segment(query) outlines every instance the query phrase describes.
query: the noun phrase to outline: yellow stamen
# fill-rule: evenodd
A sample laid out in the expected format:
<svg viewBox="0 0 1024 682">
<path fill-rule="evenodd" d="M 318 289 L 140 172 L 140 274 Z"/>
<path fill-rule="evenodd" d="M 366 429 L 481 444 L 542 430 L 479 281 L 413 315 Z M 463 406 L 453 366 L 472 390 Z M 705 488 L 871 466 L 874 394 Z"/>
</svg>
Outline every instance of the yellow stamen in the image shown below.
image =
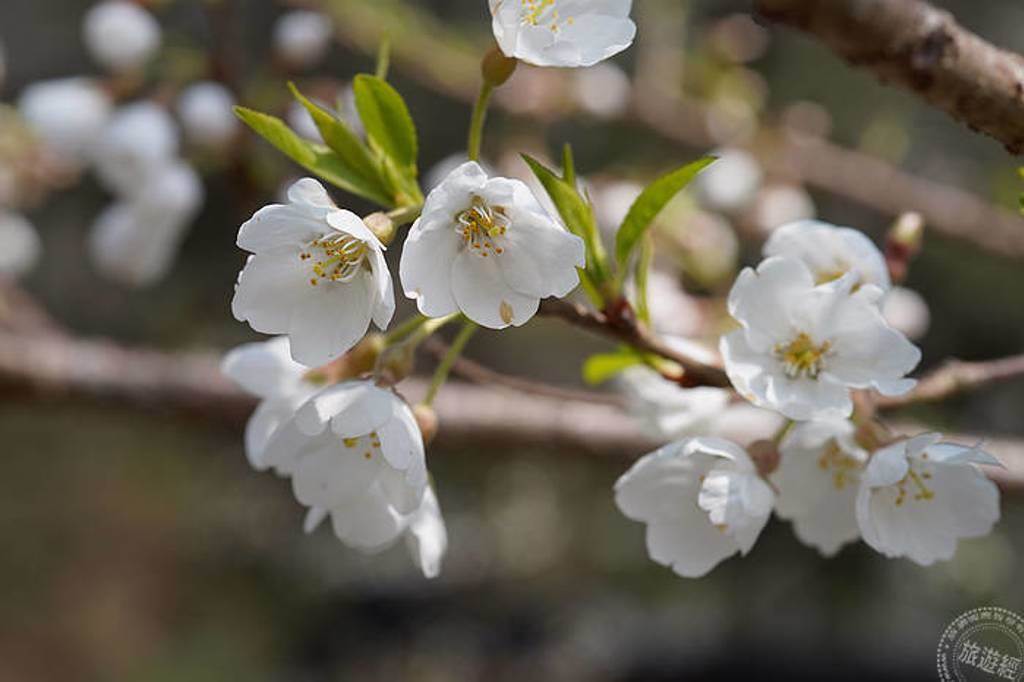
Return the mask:
<svg viewBox="0 0 1024 682">
<path fill-rule="evenodd" d="M 808 334 L 802 332 L 788 344 L 777 344 L 774 349 L 776 357 L 783 363 L 786 375 L 792 379 L 804 377 L 815 379 L 823 368 L 825 358 L 831 350 L 831 343 L 827 341 L 817 345 Z"/>
<path fill-rule="evenodd" d="M 510 221 L 505 208 L 501 206 L 491 206 L 479 197 L 474 197 L 471 206 L 457 214 L 456 219 L 457 226 L 456 230 L 462 238 L 463 245 L 482 257 L 487 257 L 491 252 L 499 256 L 504 252 L 504 248 L 495 242 L 505 235 L 510 225 Z"/>
<path fill-rule="evenodd" d="M 304 262 L 312 261 L 310 284 L 315 287 L 323 280 L 346 283 L 352 280 L 363 266 L 368 266 L 369 247 L 367 243 L 350 235 L 344 234 L 339 236 L 313 240 L 304 251 L 299 253 L 299 259 Z"/>
</svg>

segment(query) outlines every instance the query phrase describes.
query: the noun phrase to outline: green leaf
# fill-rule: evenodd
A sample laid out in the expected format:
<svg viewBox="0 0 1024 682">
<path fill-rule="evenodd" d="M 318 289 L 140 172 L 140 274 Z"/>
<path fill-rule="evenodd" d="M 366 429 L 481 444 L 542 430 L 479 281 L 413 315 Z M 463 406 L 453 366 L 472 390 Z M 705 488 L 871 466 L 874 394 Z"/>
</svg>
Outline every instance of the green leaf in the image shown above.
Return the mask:
<svg viewBox="0 0 1024 682">
<path fill-rule="evenodd" d="M 633 250 L 653 221 L 675 195 L 693 180 L 699 172 L 717 159 L 709 156 L 697 160 L 660 178 L 646 188 L 633 204 L 618 231 L 616 239 L 616 259 L 620 269 L 624 271 Z"/>
<path fill-rule="evenodd" d="M 581 196 L 576 187 L 557 175 L 534 158 L 524 154 L 522 157 L 543 186 L 554 204 L 567 228 L 574 234 L 582 238 L 585 244 L 587 257 L 587 265 L 586 270 L 595 288 L 599 288 L 608 278 L 605 250 L 597 231 L 596 221 L 591 205 Z"/>
<path fill-rule="evenodd" d="M 378 187 L 367 183 L 365 178 L 355 172 L 338 154 L 324 146 L 304 140 L 295 133 L 279 118 L 242 107 L 235 107 L 235 114 L 258 134 L 294 161 L 322 179 L 344 190 L 362 197 L 386 207 L 394 207 L 394 200 L 386 193 L 382 193 Z"/>
<path fill-rule="evenodd" d="M 642 355 L 629 349 L 624 349 L 614 353 L 605 353 L 592 355 L 585 360 L 582 369 L 582 375 L 585 382 L 589 385 L 597 385 L 605 382 L 630 367 L 645 363 Z"/>
<path fill-rule="evenodd" d="M 374 76 L 361 74 L 356 77 L 353 85 L 357 109 L 364 127 L 371 142 L 399 168 L 407 169 L 411 168 L 415 178 L 415 166 L 418 154 L 417 136 L 414 124 L 405 102 L 399 93 L 385 81 Z"/>
<path fill-rule="evenodd" d="M 295 99 L 307 109 L 327 145 L 350 167 L 352 172 L 363 179 L 368 188 L 372 188 L 376 194 L 383 196 L 391 194 L 386 181 L 382 176 L 369 151 L 361 140 L 351 130 L 347 124 L 332 113 L 322 108 L 304 96 L 293 83 L 289 83 L 289 87 Z M 388 205 L 394 204 L 393 199 Z"/>
</svg>

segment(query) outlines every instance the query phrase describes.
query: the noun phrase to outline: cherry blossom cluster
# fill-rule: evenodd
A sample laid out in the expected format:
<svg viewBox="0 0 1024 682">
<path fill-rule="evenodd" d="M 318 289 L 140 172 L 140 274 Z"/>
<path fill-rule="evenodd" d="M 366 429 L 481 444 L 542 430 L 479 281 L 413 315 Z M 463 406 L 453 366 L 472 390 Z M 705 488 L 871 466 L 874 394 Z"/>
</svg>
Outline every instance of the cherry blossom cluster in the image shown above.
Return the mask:
<svg viewBox="0 0 1024 682">
<path fill-rule="evenodd" d="M 632 194 L 630 206 L 611 221 L 620 227 L 601 237 L 594 205 L 575 174 L 571 151 L 566 150 L 561 175 L 524 156 L 547 196 L 543 203 L 523 181 L 489 172 L 478 160 L 487 100 L 523 62 L 544 67 L 590 67 L 628 48 L 635 36 L 630 0 L 488 0 L 497 47 L 482 60 L 483 87 L 472 118 L 466 158 L 447 164 L 424 197 L 416 166 L 416 130 L 402 98 L 380 75 L 356 77 L 350 113 L 326 110 L 292 89 L 309 131 L 252 110 L 238 110 L 247 124 L 314 175 L 381 205 L 382 211 L 364 217 L 337 205 L 322 182 L 306 177 L 290 185 L 285 201 L 259 209 L 238 231 L 237 244 L 247 255 L 230 304 L 235 318 L 273 339 L 236 348 L 224 359 L 223 372 L 261 400 L 245 431 L 245 449 L 252 467 L 290 479 L 310 532 L 329 518 L 335 536 L 348 547 L 374 553 L 405 537 L 414 561 L 429 578 L 437 575 L 448 541 L 435 484 L 428 472 L 426 446 L 438 426 L 431 405 L 455 359 L 476 329 L 500 330 L 529 323 L 545 298 L 566 298 L 578 288 L 613 326 L 639 325 L 661 333 L 644 232 L 669 200 L 713 160 L 701 159 Z M 615 485 L 615 502 L 627 517 L 645 523 L 650 557 L 687 577 L 703 576 L 723 559 L 750 551 L 773 512 L 792 522 L 799 539 L 830 556 L 857 537 L 888 557 L 906 557 L 923 565 L 952 556 L 960 539 L 987 534 L 999 517 L 998 491 L 977 466 L 999 464 L 982 449 L 943 442 L 936 433 L 903 438 L 890 433 L 870 409 L 874 395 L 897 396 L 912 390 L 921 352 L 882 312 L 893 291 L 889 266 L 877 247 L 860 231 L 803 219 L 775 229 L 764 246 L 762 262 L 738 275 L 726 302 L 731 325 L 714 350 L 674 336 L 664 336 L 664 347 L 712 368 L 720 362 L 728 379 L 685 389 L 686 370 L 641 348 L 623 349 L 610 362 L 632 409 L 649 432 L 671 443 L 641 458 Z M 396 387 L 410 372 L 416 346 L 426 338 L 453 321 L 462 326 L 422 402 L 411 407 Z M 729 182 L 756 184 L 735 159 L 702 179 L 696 189 L 705 202 L 728 204 Z M 327 32 L 313 17 L 297 15 L 277 34 L 291 60 L 316 59 L 321 52 L 286 48 L 294 40 Z M 398 286 L 420 313 L 393 326 L 396 309 L 395 283 L 385 255 L 398 247 Z M 725 437 L 739 422 L 761 435 L 744 446 Z M 615 240 L 614 258 L 607 255 L 604 238 Z"/>
<path fill-rule="evenodd" d="M 568 296 L 580 283 L 579 269 L 586 266 L 585 243 L 545 208 L 522 180 L 491 176 L 477 160 L 467 160 L 446 171 L 424 199 L 403 243 L 398 273 L 404 295 L 415 302 L 420 314 L 382 337 L 371 332 L 371 326 L 387 331 L 396 308 L 393 280 L 385 256 L 396 231 L 388 215 L 365 219 L 335 204 L 323 185 L 309 177 L 295 182 L 287 192 L 287 202 L 262 208 L 239 229 L 237 245 L 250 254 L 238 277 L 232 307 L 235 317 L 274 339 L 237 348 L 224 359 L 223 372 L 261 400 L 246 429 L 245 446 L 251 466 L 291 479 L 296 499 L 308 509 L 305 526 L 308 533 L 329 517 L 335 536 L 349 547 L 372 553 L 406 537 L 414 561 L 428 578 L 437 575 L 448 537 L 426 464 L 423 430 L 429 431 L 431 396 L 414 411 L 391 386 L 389 359 L 449 321 L 463 319 L 465 336 L 478 326 L 496 330 L 525 325 L 536 313 L 542 298 Z M 636 30 L 628 15 L 631 3 L 508 2 L 491 1 L 496 39 L 510 60 L 569 67 L 591 65 L 628 47 Z M 278 33 L 286 43 L 293 34 L 318 30 L 311 21 L 297 19 Z M 351 114 L 338 123 L 356 137 L 367 134 Z M 318 128 L 301 137 L 324 139 Z M 368 353 L 369 366 L 352 361 Z"/>
<path fill-rule="evenodd" d="M 233 111 L 235 96 L 227 84 L 197 74 L 186 81 L 171 68 L 163 68 L 173 60 L 162 52 L 165 43 L 161 24 L 146 3 L 129 0 L 99 0 L 86 10 L 81 21 L 81 40 L 90 58 L 102 71 L 102 75 L 78 75 L 37 81 L 24 88 L 17 99 L 17 133 L 23 127 L 35 150 L 26 165 L 52 167 L 58 189 L 90 169 L 114 200 L 94 218 L 86 250 L 94 268 L 102 275 L 125 286 L 144 287 L 162 280 L 174 264 L 181 245 L 204 200 L 205 190 L 197 168 L 217 166 L 210 161 L 228 156 L 242 129 Z M 26 192 L 8 182 L 4 159 L 0 162 L 0 275 L 20 276 L 32 269 L 41 254 L 41 241 L 31 222 L 23 214 Z M 275 56 L 290 69 L 307 69 L 323 58 L 331 44 L 332 25 L 323 14 L 303 10 L 283 13 L 273 27 L 272 45 Z M 0 45 L 0 85 L 6 72 L 7 60 Z"/>
<path fill-rule="evenodd" d="M 738 328 L 722 337 L 719 349 L 735 391 L 760 410 L 777 414 L 782 424 L 774 443 L 758 443 L 758 453 L 768 461 L 758 463 L 743 447 L 715 435 L 715 420 L 735 409 L 722 389 L 682 389 L 639 367 L 623 378 L 635 413 L 652 423 L 661 435 L 678 440 L 640 459 L 616 484 L 616 502 L 624 514 L 647 525 L 647 545 L 651 558 L 685 577 L 700 577 L 730 555 L 749 552 L 772 513 L 792 522 L 798 538 L 828 557 L 858 538 L 887 557 L 906 557 L 922 565 L 952 558 L 959 539 L 986 535 L 999 517 L 999 490 L 976 466 L 1000 464 L 981 448 L 942 442 L 942 435 L 929 433 L 909 438 L 891 436 L 878 421 L 854 411 L 853 393 L 874 391 L 891 396 L 911 390 L 915 382 L 905 377 L 920 361 L 920 350 L 887 323 L 879 308 L 892 285 L 884 257 L 862 232 L 815 221 L 802 221 L 778 227 L 765 244 L 763 262 L 739 274 L 730 294 L 727 307 Z"/>
</svg>

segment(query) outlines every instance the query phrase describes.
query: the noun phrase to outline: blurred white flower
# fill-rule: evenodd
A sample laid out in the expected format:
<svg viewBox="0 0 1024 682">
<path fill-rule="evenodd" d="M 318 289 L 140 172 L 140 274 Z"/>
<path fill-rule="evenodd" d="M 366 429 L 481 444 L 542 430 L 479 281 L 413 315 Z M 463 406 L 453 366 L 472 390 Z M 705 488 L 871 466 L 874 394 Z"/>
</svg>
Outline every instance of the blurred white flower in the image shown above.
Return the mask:
<svg viewBox="0 0 1024 682">
<path fill-rule="evenodd" d="M 102 66 L 115 72 L 139 70 L 159 47 L 161 40 L 160 26 L 151 14 L 137 4 L 126 0 L 107 0 L 92 7 L 85 16 L 83 27 L 84 42 L 91 56 Z"/>
<path fill-rule="evenodd" d="M 629 16 L 633 0 L 488 0 L 493 17 L 492 26 L 495 37 L 504 55 L 538 66 L 561 67 L 578 67 L 591 66 L 628 48 L 633 42 L 636 32 L 636 26 Z"/>
<path fill-rule="evenodd" d="M 712 155 L 718 157 L 716 161 L 702 171 L 694 180 L 693 187 L 695 195 L 703 207 L 711 210 L 732 213 L 740 211 L 752 202 L 762 182 L 763 174 L 760 164 L 750 153 L 738 148 L 730 147 L 713 151 Z"/>
<path fill-rule="evenodd" d="M 903 287 L 896 286 L 890 289 L 882 304 L 882 314 L 890 325 L 904 334 L 912 340 L 918 340 L 924 337 L 930 326 L 930 310 L 922 296 L 916 291 Z"/>
<path fill-rule="evenodd" d="M 698 302 L 684 290 L 677 275 L 657 269 L 653 269 L 648 273 L 647 294 L 652 327 L 662 334 L 680 337 L 690 337 L 698 335 L 704 326 L 705 313 Z"/>
<path fill-rule="evenodd" d="M 234 139 L 239 129 L 239 122 L 233 111 L 235 99 L 231 92 L 222 84 L 210 81 L 204 81 L 190 85 L 179 96 L 177 103 L 177 111 L 187 137 L 195 144 L 211 148 L 222 148 Z"/>
<path fill-rule="evenodd" d="M 414 223 L 404 246 L 399 270 L 406 295 L 416 300 L 421 313 L 435 318 L 460 311 L 479 324 L 494 329 L 524 325 L 536 312 L 541 298 L 566 295 L 578 285 L 577 267 L 585 266 L 584 242 L 564 229 L 545 213 L 524 182 L 505 178 L 489 178 L 476 162 L 467 162 L 456 169 L 428 195 L 421 217 Z"/>
<path fill-rule="evenodd" d="M 856 501 L 856 517 L 864 542 L 889 558 L 906 557 L 923 566 L 952 558 L 959 540 L 987 535 L 1000 517 L 998 488 L 975 466 L 979 464 L 1001 465 L 992 455 L 980 449 L 939 442 L 942 435 L 930 433 L 897 442 L 874 453 L 864 472 Z"/>
<path fill-rule="evenodd" d="M 172 266 L 182 241 L 204 199 L 204 188 L 196 172 L 185 162 L 173 161 L 147 171 L 148 182 L 135 197 L 114 203 L 99 215 L 93 225 L 89 239 L 90 256 L 96 268 L 106 276 L 125 285 L 141 287 L 153 284 L 163 278 Z"/>
<path fill-rule="evenodd" d="M 778 227 L 787 223 L 814 218 L 817 211 L 813 198 L 802 186 L 776 183 L 763 187 L 757 192 L 749 217 L 754 227 L 763 234 L 769 234 Z"/>
<path fill-rule="evenodd" d="M 341 91 L 334 106 L 324 104 L 315 97 L 310 98 L 315 102 L 335 115 L 346 123 L 354 134 L 361 137 L 365 134 L 364 128 L 355 105 L 354 92 L 350 85 Z M 322 137 L 309 111 L 299 101 L 292 101 L 288 106 L 285 117 L 290 128 L 305 139 L 316 142 L 323 143 Z"/>
<path fill-rule="evenodd" d="M 305 528 L 311 531 L 324 516 L 330 515 L 335 535 L 347 545 L 365 551 L 378 551 L 388 546 L 407 530 L 414 514 L 421 508 L 428 481 L 423 441 L 410 408 L 391 391 L 375 386 L 372 381 L 350 381 L 328 387 L 317 393 L 298 409 L 294 417 L 280 425 L 263 450 L 263 461 L 282 475 L 290 477 L 297 500 L 311 509 Z"/>
<path fill-rule="evenodd" d="M 288 106 L 285 117 L 289 127 L 301 137 L 307 140 L 323 143 L 322 137 L 309 111 L 299 101 L 292 101 Z"/>
<path fill-rule="evenodd" d="M 597 186 L 591 194 L 596 219 L 602 232 L 610 237 L 615 235 L 636 199 L 640 196 L 644 188 L 640 184 L 629 181 L 614 181 Z"/>
<path fill-rule="evenodd" d="M 100 180 L 110 191 L 123 197 L 137 196 L 151 181 L 151 176 L 155 169 L 161 168 L 177 156 L 180 142 L 178 129 L 169 113 L 162 107 L 150 101 L 140 101 L 120 107 L 101 134 L 93 151 L 95 167 Z"/>
<path fill-rule="evenodd" d="M 692 435 L 707 435 L 711 433 L 714 419 L 728 407 L 731 392 L 721 389 L 702 387 L 687 389 L 672 383 L 650 368 L 641 365 L 623 370 L 618 382 L 626 397 L 628 411 L 643 424 L 646 430 L 660 438 L 672 440 Z"/>
<path fill-rule="evenodd" d="M 239 247 L 253 253 L 240 273 L 231 307 L 237 320 L 248 322 L 254 330 L 269 334 L 289 334 L 293 359 L 308 366 L 319 366 L 346 352 L 366 333 L 371 320 L 383 331 L 394 314 L 395 303 L 391 277 L 383 254 L 385 248 L 358 216 L 335 205 L 321 184 L 309 177 L 295 183 L 289 190 L 289 204 L 265 206 L 240 228 L 237 241 Z"/>
<path fill-rule="evenodd" d="M 437 187 L 445 180 L 457 169 L 468 161 L 467 155 L 464 151 L 450 154 L 434 164 L 423 176 L 423 187 L 428 193 Z M 479 165 L 488 176 L 492 175 L 494 171 L 490 165 L 485 161 L 478 161 Z"/>
<path fill-rule="evenodd" d="M 854 274 L 855 281 L 854 288 L 867 284 L 875 285 L 886 292 L 891 285 L 888 269 L 883 255 L 870 239 L 860 231 L 815 220 L 802 220 L 778 227 L 771 235 L 763 247 L 764 257 L 787 256 L 801 260 L 811 271 L 817 284 L 827 283 L 837 280 L 849 272 Z"/>
<path fill-rule="evenodd" d="M 226 354 L 221 365 L 221 371 L 246 391 L 260 399 L 260 403 L 247 422 L 244 438 L 246 455 L 251 465 L 259 471 L 267 468 L 263 455 L 267 444 L 280 425 L 292 418 L 299 407 L 323 386 L 312 379 L 308 368 L 294 361 L 291 357 L 288 337 L 281 336 L 262 342 L 249 343 L 236 347 Z"/>
<path fill-rule="evenodd" d="M 81 162 L 87 160 L 89 153 L 110 117 L 112 108 L 110 97 L 94 80 L 83 77 L 77 77 L 35 82 L 23 91 L 18 102 L 19 112 L 36 135 L 54 152 L 72 161 Z"/>
<path fill-rule="evenodd" d="M 755 269 L 747 268 L 739 275 L 727 301 L 730 314 L 742 327 L 721 338 L 720 348 L 730 380 L 742 396 L 759 406 L 774 409 L 791 419 L 801 420 L 848 417 L 852 411 L 850 389 L 874 388 L 886 395 L 903 394 L 916 384 L 904 376 L 920 362 L 920 351 L 882 318 L 877 303 L 883 292 L 878 287 L 866 284 L 853 293 L 857 275 L 851 272 L 829 284 L 816 286 L 814 276 L 802 261 L 788 257 L 769 257 Z"/>
<path fill-rule="evenodd" d="M 303 10 L 296 10 L 282 15 L 275 24 L 273 34 L 273 47 L 277 54 L 293 67 L 304 68 L 312 66 L 323 58 L 328 50 L 333 33 L 333 27 L 330 18 L 318 12 Z"/>
<path fill-rule="evenodd" d="M 716 438 L 691 438 L 669 444 L 642 458 L 614 484 L 616 504 L 628 518 L 647 524 L 646 538 L 648 553 L 653 560 L 672 569 L 683 577 L 702 577 L 722 560 L 739 552 L 744 555 L 749 552 L 768 520 L 772 509 L 774 494 L 766 482 L 760 478 L 748 454 L 732 442 Z"/>
<path fill-rule="evenodd" d="M 39 236 L 35 228 L 23 215 L 0 208 L 0 275 L 10 277 L 18 277 L 27 273 L 35 266 L 41 254 L 42 246 Z"/>
<path fill-rule="evenodd" d="M 792 428 L 780 445 L 781 461 L 771 480 L 778 492 L 775 509 L 779 517 L 793 522 L 796 535 L 803 543 L 815 547 L 825 556 L 832 556 L 846 543 L 856 540 L 860 536 L 855 515 L 855 500 L 868 454 L 854 439 L 855 427 L 849 420 L 833 420 L 802 422 Z"/>
<path fill-rule="evenodd" d="M 632 86 L 629 78 L 622 68 L 611 62 L 605 62 L 588 69 L 579 70 L 575 75 L 573 86 L 576 99 L 582 109 L 595 116 L 608 119 L 620 116 L 629 108 Z"/>
</svg>

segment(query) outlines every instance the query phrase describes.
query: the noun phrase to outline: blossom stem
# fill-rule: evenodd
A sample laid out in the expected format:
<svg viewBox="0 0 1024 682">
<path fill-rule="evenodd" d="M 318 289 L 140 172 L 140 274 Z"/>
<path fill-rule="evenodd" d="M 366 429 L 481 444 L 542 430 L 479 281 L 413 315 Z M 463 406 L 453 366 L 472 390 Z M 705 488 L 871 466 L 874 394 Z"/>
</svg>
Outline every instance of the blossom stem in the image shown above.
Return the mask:
<svg viewBox="0 0 1024 682">
<path fill-rule="evenodd" d="M 446 354 L 435 372 L 426 396 L 423 401 L 424 405 L 431 406 L 437 394 L 447 379 L 455 362 L 461 354 L 470 339 L 479 326 L 470 320 L 466 320 L 462 328 L 452 343 Z"/>
<path fill-rule="evenodd" d="M 790 432 L 797 422 L 788 418 L 785 423 L 781 426 L 771 440 L 777 448 Z"/>
<path fill-rule="evenodd" d="M 422 203 L 410 206 L 405 206 L 394 209 L 386 214 L 391 219 L 395 226 L 399 226 L 413 222 L 420 216 L 423 207 Z"/>
<path fill-rule="evenodd" d="M 375 73 L 376 77 L 386 81 L 390 65 L 391 41 L 389 36 L 385 36 L 382 40 L 378 49 Z"/>
<path fill-rule="evenodd" d="M 474 161 L 479 160 L 485 121 L 489 102 L 495 88 L 493 84 L 485 80 L 482 85 L 473 110 L 469 131 L 467 153 L 469 160 Z"/>
</svg>

